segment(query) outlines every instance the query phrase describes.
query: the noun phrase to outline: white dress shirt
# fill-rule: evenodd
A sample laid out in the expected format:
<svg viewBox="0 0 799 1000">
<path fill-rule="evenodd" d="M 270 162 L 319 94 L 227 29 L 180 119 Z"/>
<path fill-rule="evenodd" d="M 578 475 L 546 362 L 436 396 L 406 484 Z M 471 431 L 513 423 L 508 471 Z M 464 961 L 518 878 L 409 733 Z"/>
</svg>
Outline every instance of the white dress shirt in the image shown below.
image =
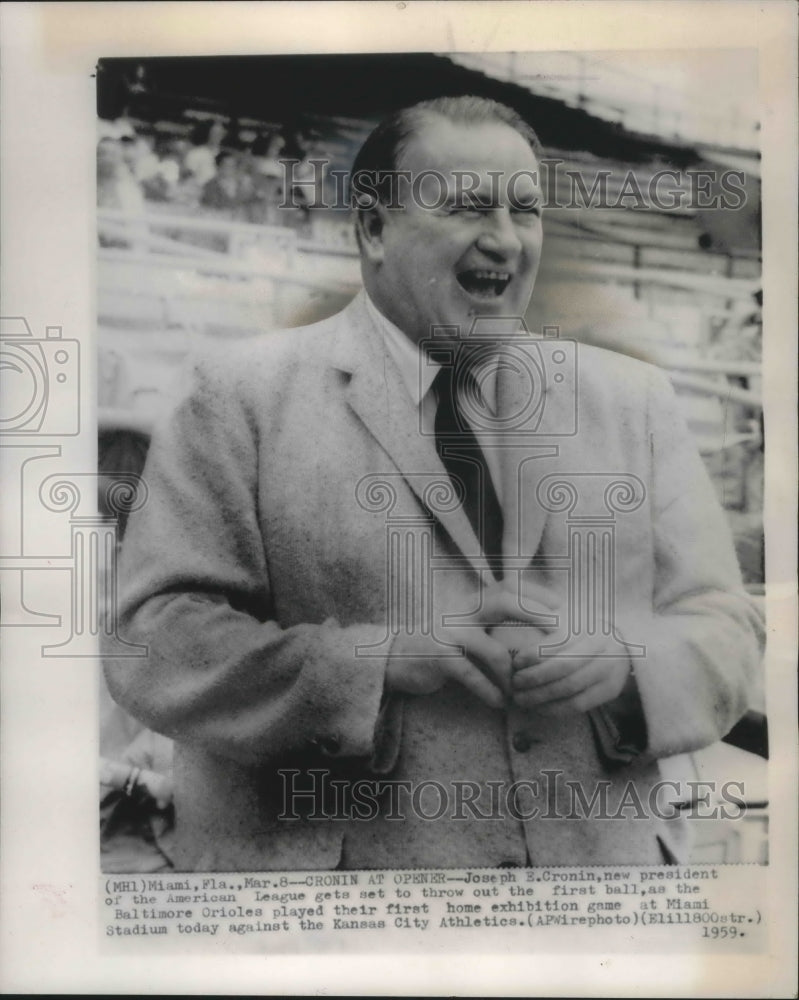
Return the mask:
<svg viewBox="0 0 799 1000">
<path fill-rule="evenodd" d="M 368 294 L 364 293 L 368 311 L 383 339 L 385 349 L 397 366 L 404 384 L 414 405 L 420 412 L 420 425 L 426 434 L 434 435 L 437 400 L 432 385 L 441 367 L 431 359 L 422 357 L 420 348 L 380 311 Z M 469 419 L 467 408 L 460 411 L 470 425 L 485 456 L 489 471 L 501 506 L 502 502 L 501 486 L 496 455 L 490 439 L 486 437 L 485 429 Z M 480 370 L 479 389 L 482 404 L 492 413 L 496 412 L 497 370 L 496 360 L 492 359 Z"/>
</svg>

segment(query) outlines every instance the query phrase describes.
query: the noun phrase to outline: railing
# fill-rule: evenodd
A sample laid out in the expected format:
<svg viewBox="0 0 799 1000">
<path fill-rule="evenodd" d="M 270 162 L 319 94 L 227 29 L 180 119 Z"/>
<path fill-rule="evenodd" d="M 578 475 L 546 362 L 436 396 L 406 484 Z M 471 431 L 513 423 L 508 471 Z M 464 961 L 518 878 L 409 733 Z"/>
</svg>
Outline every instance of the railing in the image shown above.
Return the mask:
<svg viewBox="0 0 799 1000">
<path fill-rule="evenodd" d="M 598 279 L 633 285 L 646 284 L 714 297 L 722 301 L 735 300 L 752 300 L 752 296 L 760 287 L 760 281 L 684 272 L 657 267 L 647 267 L 592 260 L 562 260 L 555 263 L 552 270 L 578 280 L 594 281 Z"/>
<path fill-rule="evenodd" d="M 176 302 L 184 300 L 196 307 L 193 314 L 208 319 L 201 303 L 211 301 L 236 320 L 236 307 L 257 311 L 262 318 L 268 308 L 278 323 L 291 296 L 354 293 L 359 284 L 356 254 L 341 245 L 300 239 L 293 230 L 210 218 L 169 214 L 139 215 L 106 209 L 97 214 L 101 238 L 118 244 L 99 249 L 101 306 L 106 308 L 126 295 L 135 300 L 155 326 L 193 328 L 198 322 L 181 318 Z M 549 273 L 583 281 L 605 280 L 638 286 L 644 284 L 717 298 L 721 302 L 750 299 L 759 286 L 759 281 L 609 261 L 556 256 Z M 750 378 L 760 375 L 760 367 L 752 362 L 691 359 L 666 362 L 674 387 L 758 409 L 763 403 L 757 392 L 708 377 L 714 375 Z M 113 424 L 125 420 L 121 414 L 101 410 L 101 419 Z M 186 241 L 185 235 L 212 239 L 218 248 Z M 242 329 L 264 328 L 263 318 L 259 324 L 238 321 Z M 147 429 L 147 420 L 137 415 L 134 420 L 137 428 Z M 648 247 L 636 244 L 640 252 Z"/>
<path fill-rule="evenodd" d="M 106 210 L 97 213 L 101 244 L 98 255 L 98 305 L 101 322 L 112 327 L 197 329 L 210 326 L 250 332 L 276 325 L 289 325 L 303 302 L 329 298 L 336 301 L 358 289 L 358 267 L 348 254 L 342 255 L 332 246 L 324 257 L 316 245 L 301 242 L 292 229 L 173 214 L 137 214 Z"/>
<path fill-rule="evenodd" d="M 298 239 L 291 229 L 177 215 L 138 215 L 105 209 L 97 214 L 101 237 L 127 243 L 127 248 L 100 248 L 100 259 L 134 263 L 159 268 L 192 266 L 206 273 L 243 277 L 252 276 L 328 290 L 352 286 L 352 279 L 327 280 L 318 276 L 303 278 L 295 271 L 301 255 L 306 271 L 309 260 L 325 257 L 352 262 L 356 284 L 357 276 L 354 266 L 358 254 L 340 245 Z M 582 280 L 604 279 L 637 286 L 644 284 L 715 296 L 724 301 L 750 298 L 759 286 L 759 280 L 723 277 L 662 268 L 602 261 L 569 260 L 563 266 L 571 277 Z M 207 235 L 226 244 L 227 252 L 195 245 L 157 230 Z M 648 249 L 657 249 L 657 244 L 629 243 L 637 260 Z"/>
<path fill-rule="evenodd" d="M 281 252 L 290 261 L 297 245 L 296 233 L 288 228 L 253 224 L 223 219 L 160 211 L 141 214 L 112 209 L 102 209 L 97 212 L 98 228 L 101 239 L 121 240 L 137 248 L 183 256 L 192 255 L 225 260 L 231 257 L 238 257 L 253 245 L 268 247 Z M 223 242 L 225 250 L 197 244 L 179 236 L 161 235 L 156 231 L 164 229 L 183 234 L 201 234 Z"/>
</svg>

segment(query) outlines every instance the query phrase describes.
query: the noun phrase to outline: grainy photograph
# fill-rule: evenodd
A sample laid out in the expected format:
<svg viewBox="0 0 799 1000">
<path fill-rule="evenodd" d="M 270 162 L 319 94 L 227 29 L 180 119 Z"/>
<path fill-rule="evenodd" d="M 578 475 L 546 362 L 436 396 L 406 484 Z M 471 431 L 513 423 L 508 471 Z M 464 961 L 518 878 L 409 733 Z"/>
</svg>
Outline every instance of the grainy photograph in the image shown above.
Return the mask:
<svg viewBox="0 0 799 1000">
<path fill-rule="evenodd" d="M 100 59 L 97 69 L 97 319 L 100 504 L 115 527 L 107 549 L 101 706 L 101 858 L 105 873 L 405 869 L 768 862 L 767 725 L 762 667 L 764 573 L 760 161 L 756 51 L 706 50 L 699 61 L 691 51 L 435 53 Z"/>
<path fill-rule="evenodd" d="M 796 17 L 787 0 L 452 2 L 75 3 L 0 6 L 0 231 L 0 464 L 2 472 L 0 738 L 0 987 L 7 993 L 289 995 L 795 996 L 797 859 L 796 580 Z"/>
</svg>

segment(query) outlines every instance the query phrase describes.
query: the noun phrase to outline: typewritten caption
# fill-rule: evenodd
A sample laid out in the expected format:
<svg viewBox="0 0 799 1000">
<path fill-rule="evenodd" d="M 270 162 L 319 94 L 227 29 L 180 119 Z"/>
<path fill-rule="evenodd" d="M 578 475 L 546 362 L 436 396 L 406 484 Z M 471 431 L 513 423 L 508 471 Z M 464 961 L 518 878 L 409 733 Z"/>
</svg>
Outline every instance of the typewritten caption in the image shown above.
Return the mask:
<svg viewBox="0 0 799 1000">
<path fill-rule="evenodd" d="M 528 948 L 532 939 L 549 950 L 574 949 L 577 940 L 585 950 L 629 949 L 632 941 L 658 951 L 719 950 L 760 952 L 765 949 L 767 936 L 762 902 L 765 897 L 765 868 L 753 865 L 681 866 L 642 868 L 564 868 L 276 873 L 105 875 L 101 884 L 101 933 L 106 946 L 116 951 L 149 946 L 158 951 L 189 948 L 252 951 L 387 950 L 472 946 L 502 943 L 503 948 Z"/>
</svg>

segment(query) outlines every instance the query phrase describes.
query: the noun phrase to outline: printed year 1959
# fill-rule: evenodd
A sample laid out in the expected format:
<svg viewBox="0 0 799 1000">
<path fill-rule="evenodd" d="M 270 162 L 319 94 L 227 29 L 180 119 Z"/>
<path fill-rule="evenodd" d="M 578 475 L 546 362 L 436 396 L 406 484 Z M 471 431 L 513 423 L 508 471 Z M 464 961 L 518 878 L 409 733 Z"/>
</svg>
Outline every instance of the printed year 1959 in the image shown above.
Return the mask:
<svg viewBox="0 0 799 1000">
<path fill-rule="evenodd" d="M 715 925 L 713 926 L 703 926 L 702 931 L 702 937 L 710 939 L 720 939 L 735 938 L 743 935 L 740 932 L 738 927 L 734 925 Z"/>
</svg>

